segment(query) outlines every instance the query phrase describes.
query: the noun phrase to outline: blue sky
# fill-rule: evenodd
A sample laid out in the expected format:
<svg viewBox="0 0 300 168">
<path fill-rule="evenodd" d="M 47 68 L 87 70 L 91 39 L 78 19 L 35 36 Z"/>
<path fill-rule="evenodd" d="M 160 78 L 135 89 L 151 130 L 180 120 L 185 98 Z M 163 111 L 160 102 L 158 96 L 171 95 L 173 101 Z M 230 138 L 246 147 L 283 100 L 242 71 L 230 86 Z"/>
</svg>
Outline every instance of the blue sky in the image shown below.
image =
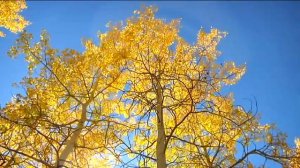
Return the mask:
<svg viewBox="0 0 300 168">
<path fill-rule="evenodd" d="M 81 40 L 85 38 L 96 39 L 98 31 L 106 31 L 105 25 L 110 21 L 116 22 L 130 17 L 134 10 L 138 9 L 143 5 L 156 5 L 159 9 L 157 16 L 169 20 L 175 18 L 182 18 L 181 35 L 191 42 L 195 41 L 198 30 L 202 27 L 209 31 L 210 26 L 230 33 L 221 43 L 220 48 L 222 54 L 220 61 L 232 60 L 239 64 L 247 63 L 247 72 L 240 82 L 236 85 L 225 88 L 224 92 L 235 92 L 236 103 L 249 107 L 249 100 L 257 100 L 258 110 L 262 115 L 262 123 L 276 123 L 279 128 L 288 134 L 288 139 L 291 144 L 296 136 L 300 137 L 300 64 L 300 2 L 228 2 L 224 1 L 212 2 L 197 2 L 193 1 L 187 2 L 174 1 L 156 2 L 110 2 L 94 1 L 82 2 L 76 1 L 72 2 L 54 1 L 43 2 L 29 1 L 28 8 L 22 14 L 32 23 L 27 29 L 37 37 L 43 29 L 47 29 L 51 36 L 51 42 L 55 48 L 72 48 L 83 51 Z M 7 37 L 0 39 L 0 69 L 1 73 L 0 90 L 0 103 L 3 107 L 8 100 L 19 90 L 12 87 L 12 83 L 20 81 L 26 74 L 26 64 L 22 58 L 11 60 L 6 53 L 18 35 L 6 32 Z"/>
</svg>

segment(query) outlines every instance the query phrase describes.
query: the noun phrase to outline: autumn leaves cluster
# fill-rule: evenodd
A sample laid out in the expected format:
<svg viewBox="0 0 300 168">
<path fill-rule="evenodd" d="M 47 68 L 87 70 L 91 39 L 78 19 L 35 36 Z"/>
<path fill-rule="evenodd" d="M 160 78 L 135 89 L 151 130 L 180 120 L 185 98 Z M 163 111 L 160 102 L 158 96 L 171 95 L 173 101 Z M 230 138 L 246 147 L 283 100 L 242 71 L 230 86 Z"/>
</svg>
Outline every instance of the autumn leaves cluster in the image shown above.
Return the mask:
<svg viewBox="0 0 300 168">
<path fill-rule="evenodd" d="M 292 149 L 285 141 L 286 136 L 269 125 L 260 125 L 255 113 L 234 105 L 233 94 L 221 95 L 222 88 L 236 83 L 246 71 L 245 65 L 237 66 L 232 62 L 218 63 L 217 59 L 221 54 L 217 49 L 219 42 L 227 34 L 216 29 L 212 29 L 208 32 L 200 30 L 195 44 L 188 43 L 179 33 L 180 20 L 167 21 L 155 18 L 156 8 L 146 7 L 137 12 L 123 24 L 111 24 L 107 32 L 99 35 L 99 44 L 89 40 L 84 41 L 85 51 L 81 52 L 71 49 L 59 50 L 52 47 L 49 34 L 43 30 L 38 43 L 31 33 L 23 31 L 9 52 L 10 57 L 24 56 L 28 64 L 28 75 L 19 83 L 25 90 L 25 94 L 18 94 L 1 110 L 0 125 L 0 152 L 2 160 L 0 164 L 7 167 L 15 166 L 34 167 L 108 167 L 121 166 L 160 167 L 253 167 L 252 161 L 248 159 L 250 155 L 257 155 L 285 166 L 297 167 L 299 151 Z M 19 20 L 13 20 L 20 23 L 17 29 L 12 25 L 3 26 L 14 32 L 22 29 L 28 24 L 18 13 L 24 6 L 23 1 L 16 1 L 17 7 L 9 8 Z M 14 3 L 4 3 L 0 5 L 10 5 Z"/>
<path fill-rule="evenodd" d="M 25 1 L 26 0 L 19 0 L 13 1 L 9 0 L 5 1 L 2 0 L 0 3 L 0 11 L 1 9 L 0 16 L 0 27 L 3 27 L 14 33 L 21 32 L 29 23 L 28 21 L 24 19 L 24 17 L 19 14 L 23 9 L 27 8 Z M 0 32 L 0 37 L 4 37 L 5 35 L 5 33 L 1 31 Z"/>
</svg>

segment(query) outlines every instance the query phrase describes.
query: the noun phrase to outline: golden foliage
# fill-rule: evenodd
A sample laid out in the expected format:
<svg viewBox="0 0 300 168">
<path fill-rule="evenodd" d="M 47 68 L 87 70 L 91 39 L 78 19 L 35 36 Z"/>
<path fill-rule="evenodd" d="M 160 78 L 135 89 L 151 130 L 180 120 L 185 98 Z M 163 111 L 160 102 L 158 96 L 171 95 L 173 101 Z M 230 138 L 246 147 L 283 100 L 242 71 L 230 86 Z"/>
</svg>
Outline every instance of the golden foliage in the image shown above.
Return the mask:
<svg viewBox="0 0 300 168">
<path fill-rule="evenodd" d="M 13 57 L 23 53 L 28 64 L 28 76 L 20 83 L 26 90 L 26 96 L 19 95 L 2 110 L 0 121 L 1 125 L 0 148 L 1 153 L 10 153 L 5 156 L 9 165 L 56 167 L 62 166 L 81 167 L 94 166 L 101 163 L 102 167 L 118 165 L 126 166 L 157 167 L 195 167 L 253 167 L 252 163 L 247 159 L 249 155 L 256 154 L 283 164 L 287 163 L 289 158 L 295 154 L 286 143 L 284 134 L 274 134 L 271 125 L 260 125 L 257 116 L 234 104 L 233 94 L 224 95 L 221 90 L 227 85 L 236 84 L 240 79 L 246 70 L 245 66 L 236 66 L 234 62 L 219 63 L 217 59 L 221 56 L 218 46 L 221 39 L 225 37 L 226 33 L 213 28 L 208 32 L 200 30 L 195 44 L 190 44 L 179 35 L 180 20 L 173 20 L 169 22 L 155 17 L 157 9 L 152 7 L 147 7 L 140 11 L 135 11 L 135 15 L 127 20 L 126 24 L 109 25 L 109 31 L 98 35 L 100 42 L 97 46 L 90 40 L 84 41 L 85 51 L 81 52 L 70 49 L 60 51 L 51 47 L 49 34 L 43 32 L 38 43 L 32 43 L 33 36 L 26 32 L 22 33 L 15 46 L 8 53 Z M 239 146 L 242 150 L 241 157 L 236 154 Z M 263 144 L 262 148 L 256 148 L 255 142 Z M 131 159 L 133 165 L 127 161 Z"/>
<path fill-rule="evenodd" d="M 5 28 L 14 33 L 20 32 L 30 23 L 24 19 L 24 17 L 19 14 L 22 10 L 27 8 L 25 0 L 1 0 L 0 3 L 0 27 L 1 27 Z M 0 37 L 4 37 L 5 36 L 4 32 L 0 31 Z"/>
<path fill-rule="evenodd" d="M 289 167 L 292 168 L 300 168 L 300 140 L 298 137 L 296 140 L 295 138 L 295 143 L 296 147 L 295 152 L 296 153 L 294 158 L 292 158 L 289 164 Z"/>
</svg>

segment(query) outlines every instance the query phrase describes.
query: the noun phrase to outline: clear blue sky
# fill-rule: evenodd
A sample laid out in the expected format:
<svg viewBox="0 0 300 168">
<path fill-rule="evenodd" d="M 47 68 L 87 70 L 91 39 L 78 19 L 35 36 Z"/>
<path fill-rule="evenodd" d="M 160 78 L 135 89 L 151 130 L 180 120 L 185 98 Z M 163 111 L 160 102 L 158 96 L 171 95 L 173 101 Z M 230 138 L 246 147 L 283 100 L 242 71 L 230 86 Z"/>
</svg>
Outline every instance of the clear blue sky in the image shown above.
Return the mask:
<svg viewBox="0 0 300 168">
<path fill-rule="evenodd" d="M 181 33 L 188 41 L 194 42 L 198 31 L 202 25 L 207 31 L 211 26 L 230 33 L 221 43 L 220 49 L 222 53 L 220 61 L 231 60 L 239 64 L 247 62 L 247 73 L 238 84 L 225 89 L 225 92 L 235 92 L 236 103 L 248 106 L 250 102 L 246 99 L 257 100 L 259 113 L 261 111 L 263 123 L 276 123 L 278 127 L 289 135 L 289 140 L 291 144 L 296 136 L 300 137 L 300 41 L 300 2 L 204 2 L 173 2 L 169 1 L 161 2 L 90 2 L 69 2 L 57 1 L 40 2 L 28 1 L 28 8 L 22 14 L 33 23 L 26 29 L 38 37 L 42 29 L 47 29 L 51 36 L 53 46 L 59 48 L 71 48 L 82 50 L 81 38 L 95 38 L 98 31 L 106 31 L 105 25 L 110 21 L 117 21 L 124 20 L 132 15 L 133 10 L 138 9 L 143 5 L 154 5 L 159 8 L 158 17 L 169 20 L 173 18 L 182 18 Z M 6 53 L 15 40 L 17 36 L 7 31 L 7 37 L 0 39 L 0 69 L 1 73 L 0 90 L 0 102 L 3 107 L 18 90 L 12 87 L 12 83 L 20 81 L 22 77 L 26 75 L 26 65 L 22 58 L 13 60 L 7 57 Z"/>
</svg>

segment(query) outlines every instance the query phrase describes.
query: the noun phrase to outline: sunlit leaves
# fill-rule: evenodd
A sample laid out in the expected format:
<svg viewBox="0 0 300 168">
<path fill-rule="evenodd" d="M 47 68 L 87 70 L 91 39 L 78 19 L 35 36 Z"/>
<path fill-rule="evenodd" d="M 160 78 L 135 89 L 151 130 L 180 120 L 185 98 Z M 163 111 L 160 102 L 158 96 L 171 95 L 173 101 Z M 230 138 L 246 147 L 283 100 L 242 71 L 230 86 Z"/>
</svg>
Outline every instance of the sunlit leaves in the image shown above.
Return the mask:
<svg viewBox="0 0 300 168">
<path fill-rule="evenodd" d="M 300 139 L 298 138 L 296 138 L 294 142 L 296 146 L 295 153 L 295 157 L 291 159 L 289 163 L 286 164 L 286 167 L 296 168 L 300 168 Z"/>
<path fill-rule="evenodd" d="M 27 8 L 25 1 L 26 0 L 3 0 L 1 1 L 0 2 L 0 27 L 2 27 L 14 33 L 20 32 L 30 23 L 24 19 L 24 17 L 19 14 L 22 10 Z M 4 32 L 0 31 L 0 37 L 4 37 L 5 36 Z"/>
</svg>

